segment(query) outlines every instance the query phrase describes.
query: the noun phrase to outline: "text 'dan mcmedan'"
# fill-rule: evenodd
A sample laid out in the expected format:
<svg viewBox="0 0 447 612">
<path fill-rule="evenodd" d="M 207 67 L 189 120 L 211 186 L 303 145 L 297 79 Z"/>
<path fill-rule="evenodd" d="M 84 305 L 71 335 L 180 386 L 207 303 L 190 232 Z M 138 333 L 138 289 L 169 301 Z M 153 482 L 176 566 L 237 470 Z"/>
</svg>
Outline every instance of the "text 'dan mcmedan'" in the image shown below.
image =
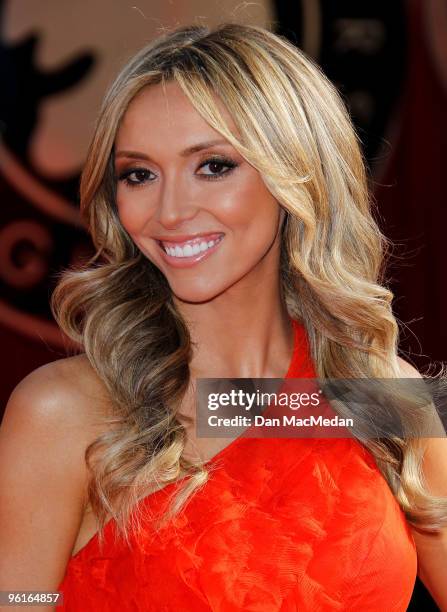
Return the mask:
<svg viewBox="0 0 447 612">
<path fill-rule="evenodd" d="M 353 427 L 354 424 L 353 419 L 339 417 L 337 414 L 330 418 L 326 417 L 313 415 L 305 418 L 299 418 L 295 415 L 284 415 L 280 418 L 268 418 L 261 415 L 257 415 L 252 418 L 245 416 L 237 416 L 229 418 L 213 415 L 208 418 L 208 425 L 214 427 L 242 426 L 269 427 L 293 426 L 298 427 L 327 427 L 331 426 L 340 427 Z"/>
</svg>

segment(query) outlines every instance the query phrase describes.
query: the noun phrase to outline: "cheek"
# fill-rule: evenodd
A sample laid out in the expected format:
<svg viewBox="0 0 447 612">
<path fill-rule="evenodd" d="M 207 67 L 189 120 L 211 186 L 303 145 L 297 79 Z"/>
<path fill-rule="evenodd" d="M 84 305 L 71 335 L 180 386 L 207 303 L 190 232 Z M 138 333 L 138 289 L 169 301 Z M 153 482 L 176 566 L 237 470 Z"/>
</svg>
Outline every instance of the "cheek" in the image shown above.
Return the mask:
<svg viewBox="0 0 447 612">
<path fill-rule="evenodd" d="M 267 229 L 270 228 L 273 232 L 278 220 L 278 204 L 259 177 L 256 176 L 247 178 L 239 185 L 237 189 L 232 188 L 226 195 L 222 189 L 219 195 L 215 200 L 215 210 L 219 210 L 222 221 L 227 222 L 229 226 L 245 228 L 252 227 L 259 224 Z"/>
<path fill-rule="evenodd" d="M 116 198 L 118 215 L 121 223 L 126 230 L 130 235 L 137 234 L 144 226 L 147 221 L 148 215 L 147 206 L 146 208 L 137 200 L 139 198 L 124 196 L 118 192 Z"/>
<path fill-rule="evenodd" d="M 264 184 L 258 180 L 254 180 L 247 183 L 227 198 L 220 198 L 218 203 L 219 217 L 224 224 L 237 230 L 247 232 L 246 239 L 255 239 L 257 235 L 259 239 L 267 239 L 276 233 L 280 217 L 280 208 L 275 198 L 266 188 Z"/>
</svg>

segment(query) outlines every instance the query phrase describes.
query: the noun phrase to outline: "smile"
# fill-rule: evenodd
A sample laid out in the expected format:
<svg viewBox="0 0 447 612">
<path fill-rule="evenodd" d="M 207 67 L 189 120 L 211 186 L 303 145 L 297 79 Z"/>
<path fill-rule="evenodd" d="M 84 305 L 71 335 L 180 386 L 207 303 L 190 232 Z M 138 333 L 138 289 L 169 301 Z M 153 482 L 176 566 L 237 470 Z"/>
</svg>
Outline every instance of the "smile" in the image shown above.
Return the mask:
<svg viewBox="0 0 447 612">
<path fill-rule="evenodd" d="M 180 267 L 186 267 L 194 264 L 202 260 L 212 254 L 218 248 L 224 237 L 223 233 L 211 239 L 204 237 L 199 237 L 183 242 L 179 242 L 157 241 L 160 247 L 166 261 L 172 265 Z"/>
</svg>

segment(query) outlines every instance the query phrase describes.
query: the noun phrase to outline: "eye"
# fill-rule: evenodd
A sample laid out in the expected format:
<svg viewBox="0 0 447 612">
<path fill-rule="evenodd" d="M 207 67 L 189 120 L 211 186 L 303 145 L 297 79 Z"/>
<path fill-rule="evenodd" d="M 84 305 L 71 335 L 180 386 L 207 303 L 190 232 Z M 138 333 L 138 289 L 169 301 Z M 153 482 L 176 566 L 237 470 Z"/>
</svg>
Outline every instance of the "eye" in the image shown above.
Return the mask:
<svg viewBox="0 0 447 612">
<path fill-rule="evenodd" d="M 198 168 L 202 168 L 208 165 L 211 172 L 211 174 L 199 174 L 199 176 L 203 177 L 207 180 L 214 180 L 219 179 L 224 177 L 224 175 L 228 174 L 238 165 L 229 158 L 219 157 L 213 157 L 205 160 Z M 222 167 L 227 167 L 227 170 L 222 172 Z"/>
<path fill-rule="evenodd" d="M 152 174 L 149 170 L 142 168 L 130 168 L 122 173 L 118 176 L 118 180 L 123 182 L 130 187 L 134 187 L 142 185 L 148 180 L 148 175 Z"/>
<path fill-rule="evenodd" d="M 238 164 L 226 157 L 213 157 L 205 159 L 200 165 L 199 169 L 208 166 L 212 173 L 200 173 L 197 175 L 207 180 L 215 180 L 223 178 L 225 175 L 230 173 Z M 118 181 L 124 182 L 128 187 L 136 187 L 141 186 L 149 182 L 153 182 L 154 179 L 148 177 L 153 173 L 145 168 L 134 167 L 126 170 L 117 176 Z M 226 167 L 226 171 L 222 169 Z"/>
</svg>

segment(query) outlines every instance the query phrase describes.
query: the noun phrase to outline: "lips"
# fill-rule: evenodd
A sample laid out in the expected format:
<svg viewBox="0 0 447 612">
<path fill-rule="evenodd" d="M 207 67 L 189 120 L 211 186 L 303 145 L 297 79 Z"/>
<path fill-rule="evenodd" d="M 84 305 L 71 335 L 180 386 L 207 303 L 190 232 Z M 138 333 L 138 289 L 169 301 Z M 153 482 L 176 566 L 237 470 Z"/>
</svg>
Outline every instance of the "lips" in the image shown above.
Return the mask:
<svg viewBox="0 0 447 612">
<path fill-rule="evenodd" d="M 156 239 L 162 247 L 171 247 L 175 248 L 177 245 L 181 248 L 185 247 L 186 245 L 190 245 L 192 248 L 195 244 L 199 244 L 203 242 L 208 243 L 213 240 L 215 241 L 223 235 L 222 231 L 215 233 L 201 234 L 193 236 L 185 236 L 185 235 L 173 237 L 161 237 Z"/>
<path fill-rule="evenodd" d="M 164 261 L 171 266 L 175 268 L 188 268 L 195 265 L 211 256 L 220 247 L 225 235 L 222 233 L 204 234 L 196 236 L 189 240 L 177 241 L 157 241 Z"/>
</svg>

